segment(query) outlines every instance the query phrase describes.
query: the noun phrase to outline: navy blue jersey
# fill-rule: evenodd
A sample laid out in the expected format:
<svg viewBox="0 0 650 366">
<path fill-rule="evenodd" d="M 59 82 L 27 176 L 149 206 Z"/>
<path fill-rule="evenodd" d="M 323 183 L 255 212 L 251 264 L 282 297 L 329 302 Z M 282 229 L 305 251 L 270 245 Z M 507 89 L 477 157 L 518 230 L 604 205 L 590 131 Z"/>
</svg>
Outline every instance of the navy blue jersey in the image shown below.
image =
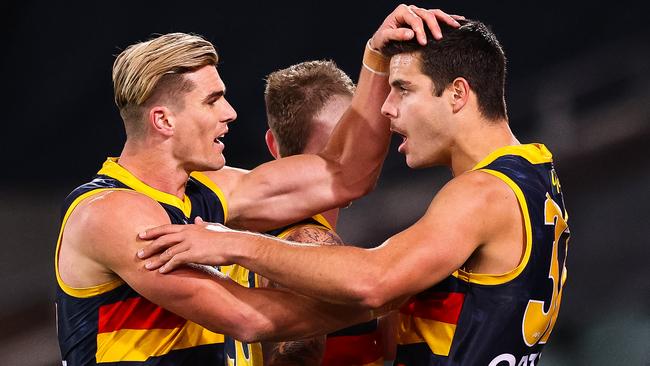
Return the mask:
<svg viewBox="0 0 650 366">
<path fill-rule="evenodd" d="M 156 190 L 142 182 L 118 164 L 116 159 L 109 158 L 93 180 L 76 188 L 66 199 L 63 208 L 63 217 L 55 257 L 55 270 L 58 283 L 56 297 L 58 338 L 64 365 L 128 364 L 135 365 L 223 365 L 223 335 L 214 333 L 193 322 L 187 320 L 148 301 L 120 279 L 88 288 L 73 288 L 62 282 L 58 267 L 58 256 L 66 222 L 77 205 L 85 199 L 104 191 L 127 190 L 140 192 L 157 201 L 164 208 L 173 224 L 186 224 L 199 215 L 207 221 L 225 223 L 226 208 L 222 193 L 206 176 L 200 173 L 193 173 L 187 183 L 184 199 Z"/>
<path fill-rule="evenodd" d="M 400 323 L 398 327 L 398 350 L 395 364 L 408 366 L 419 365 L 462 365 L 517 366 L 537 364 L 544 346 L 548 340 L 558 315 L 563 288 L 567 277 L 566 262 L 569 235 L 568 218 L 559 181 L 553 165 L 551 153 L 541 143 L 500 148 L 493 152 L 473 168 L 498 177 L 513 190 L 519 203 L 525 227 L 525 250 L 521 263 L 512 271 L 502 274 L 477 274 L 459 269 L 446 279 L 410 299 L 400 310 Z"/>
</svg>

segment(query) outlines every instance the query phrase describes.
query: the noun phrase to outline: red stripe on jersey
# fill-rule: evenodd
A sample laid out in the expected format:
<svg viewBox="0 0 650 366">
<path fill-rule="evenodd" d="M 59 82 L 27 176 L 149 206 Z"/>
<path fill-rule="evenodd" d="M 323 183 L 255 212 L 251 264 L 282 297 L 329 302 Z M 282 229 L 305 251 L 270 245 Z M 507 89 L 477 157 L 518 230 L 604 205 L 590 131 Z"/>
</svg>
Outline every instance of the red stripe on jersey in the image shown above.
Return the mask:
<svg viewBox="0 0 650 366">
<path fill-rule="evenodd" d="M 131 298 L 111 304 L 101 306 L 99 310 L 98 333 L 112 332 L 123 329 L 171 329 L 179 327 L 186 323 L 185 319 L 154 304 L 142 297 Z"/>
<path fill-rule="evenodd" d="M 326 341 L 326 347 L 321 366 L 359 365 L 367 364 L 377 360 L 383 355 L 377 337 L 377 331 L 373 333 L 353 336 L 340 336 L 328 337 Z"/>
<path fill-rule="evenodd" d="M 434 292 L 426 294 L 426 298 L 417 297 L 413 297 L 399 309 L 401 313 L 421 318 L 429 319 L 444 322 L 450 324 L 457 324 L 464 301 L 465 294 L 461 293 Z"/>
</svg>

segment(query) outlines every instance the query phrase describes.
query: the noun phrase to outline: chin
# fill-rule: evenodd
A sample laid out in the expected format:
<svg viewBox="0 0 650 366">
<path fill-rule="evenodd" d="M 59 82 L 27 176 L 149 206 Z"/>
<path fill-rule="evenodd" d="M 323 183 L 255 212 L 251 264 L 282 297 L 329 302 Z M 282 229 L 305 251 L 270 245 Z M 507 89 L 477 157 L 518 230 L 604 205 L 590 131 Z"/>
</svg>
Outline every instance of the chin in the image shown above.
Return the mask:
<svg viewBox="0 0 650 366">
<path fill-rule="evenodd" d="M 200 162 L 196 162 L 190 167 L 189 171 L 214 171 L 222 169 L 225 165 L 225 160 L 223 156 L 217 159 L 212 159 L 209 161 Z"/>
<path fill-rule="evenodd" d="M 416 159 L 415 157 L 411 157 L 407 156 L 406 159 L 406 163 L 408 167 L 415 170 L 429 168 L 435 166 L 440 165 L 442 164 L 436 164 L 436 162 L 428 161 L 429 160 Z"/>
<path fill-rule="evenodd" d="M 425 167 L 427 167 L 421 164 L 421 162 L 414 158 L 407 155 L 406 158 L 406 163 L 409 168 L 414 169 L 421 169 Z"/>
</svg>

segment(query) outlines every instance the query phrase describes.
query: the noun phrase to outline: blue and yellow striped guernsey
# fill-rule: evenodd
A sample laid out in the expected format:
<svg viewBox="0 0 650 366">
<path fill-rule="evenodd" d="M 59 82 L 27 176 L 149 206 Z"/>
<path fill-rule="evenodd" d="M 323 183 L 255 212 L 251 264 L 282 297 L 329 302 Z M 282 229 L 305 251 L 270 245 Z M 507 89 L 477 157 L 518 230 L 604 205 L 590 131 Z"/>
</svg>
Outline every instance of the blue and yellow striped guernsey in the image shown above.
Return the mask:
<svg viewBox="0 0 650 366">
<path fill-rule="evenodd" d="M 513 190 L 519 203 L 524 221 L 526 244 L 522 262 L 510 272 L 501 274 L 479 274 L 458 270 L 440 283 L 412 297 L 400 310 L 400 320 L 398 328 L 398 350 L 395 365 L 414 366 L 451 365 L 520 366 L 537 364 L 544 346 L 548 340 L 558 315 L 564 284 L 567 278 L 566 261 L 570 233 L 567 223 L 568 217 L 559 181 L 553 165 L 552 155 L 541 143 L 504 147 L 493 152 L 472 169 L 480 170 L 499 178 Z"/>
<path fill-rule="evenodd" d="M 227 215 L 226 203 L 220 189 L 202 173 L 193 173 L 187 183 L 184 199 L 157 190 L 143 183 L 117 163 L 117 159 L 109 158 L 93 180 L 76 188 L 66 199 L 62 210 L 63 218 L 55 255 L 55 271 L 58 284 L 56 296 L 58 337 L 64 365 L 184 365 L 224 365 L 223 335 L 212 332 L 197 324 L 180 317 L 148 301 L 120 279 L 89 288 L 73 288 L 62 282 L 58 267 L 58 259 L 62 235 L 67 220 L 77 205 L 85 199 L 106 190 L 128 190 L 140 192 L 154 199 L 164 208 L 173 224 L 188 224 L 198 215 L 210 222 L 224 223 Z"/>
</svg>

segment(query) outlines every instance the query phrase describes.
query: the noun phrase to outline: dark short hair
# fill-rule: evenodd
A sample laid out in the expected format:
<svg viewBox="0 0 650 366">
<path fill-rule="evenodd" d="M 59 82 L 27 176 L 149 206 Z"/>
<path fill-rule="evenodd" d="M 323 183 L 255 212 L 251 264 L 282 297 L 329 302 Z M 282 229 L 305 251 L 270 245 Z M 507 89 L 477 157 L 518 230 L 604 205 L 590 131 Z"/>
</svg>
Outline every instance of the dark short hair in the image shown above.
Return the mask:
<svg viewBox="0 0 650 366">
<path fill-rule="evenodd" d="M 283 157 L 302 153 L 310 136 L 313 119 L 331 98 L 337 95 L 352 96 L 355 88 L 354 84 L 348 76 L 331 61 L 321 60 L 299 63 L 269 74 L 266 80 L 265 98 L 267 115 L 269 126 L 278 143 L 280 153 Z"/>
<path fill-rule="evenodd" d="M 506 68 L 506 57 L 500 44 L 493 32 L 484 24 L 475 20 L 460 20 L 461 28 L 452 28 L 444 23 L 440 24 L 443 35 L 442 40 L 435 40 L 427 28 L 427 43 L 424 47 L 415 40 L 403 41 L 391 41 L 381 50 L 385 55 L 390 56 L 405 53 L 417 53 L 421 61 L 421 72 L 429 77 L 433 82 L 435 96 L 441 96 L 444 89 L 458 77 L 464 77 L 477 96 L 479 109 L 484 116 L 491 120 L 507 118 L 506 105 L 504 95 Z"/>
</svg>

